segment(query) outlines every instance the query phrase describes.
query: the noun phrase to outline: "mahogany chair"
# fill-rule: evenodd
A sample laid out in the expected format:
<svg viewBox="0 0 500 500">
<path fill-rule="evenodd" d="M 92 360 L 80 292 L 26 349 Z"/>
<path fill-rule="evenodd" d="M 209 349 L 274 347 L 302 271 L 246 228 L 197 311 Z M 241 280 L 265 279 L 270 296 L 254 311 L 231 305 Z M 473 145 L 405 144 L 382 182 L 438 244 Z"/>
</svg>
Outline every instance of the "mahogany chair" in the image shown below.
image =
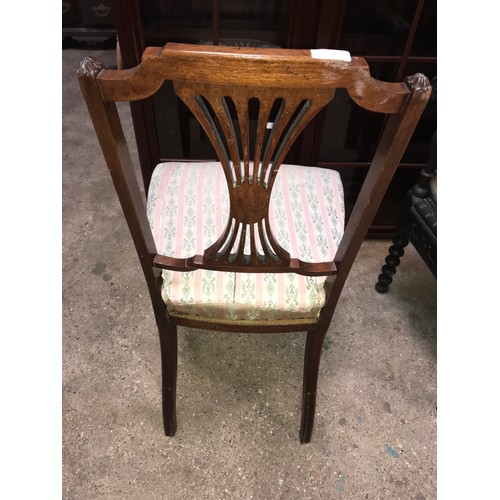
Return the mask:
<svg viewBox="0 0 500 500">
<path fill-rule="evenodd" d="M 354 57 L 349 61 L 331 59 L 332 51 L 221 47 L 169 43 L 163 47 L 146 47 L 140 66 L 125 70 L 111 70 L 90 56 L 83 60 L 77 76 L 134 242 L 152 300 L 161 346 L 164 434 L 174 436 L 176 425 L 177 326 L 236 332 L 262 333 L 307 331 L 304 365 L 300 442 L 311 440 L 315 412 L 318 372 L 323 342 L 346 278 L 374 215 L 412 135 L 431 91 L 427 78 L 419 73 L 397 84 L 373 80 L 365 59 Z M 322 168 L 282 164 L 289 148 L 307 124 L 334 96 L 335 88 L 345 88 L 356 103 L 366 109 L 390 115 L 353 212 L 345 226 L 342 184 L 338 172 Z M 115 102 L 145 99 L 156 93 L 166 79 L 173 81 L 175 91 L 202 125 L 217 153 L 220 162 L 169 162 L 158 165 L 152 175 L 146 201 L 142 197 L 124 137 Z M 253 127 L 247 118 L 250 105 L 259 107 L 258 123 Z M 271 123 L 267 117 L 277 109 L 276 117 Z"/>
</svg>

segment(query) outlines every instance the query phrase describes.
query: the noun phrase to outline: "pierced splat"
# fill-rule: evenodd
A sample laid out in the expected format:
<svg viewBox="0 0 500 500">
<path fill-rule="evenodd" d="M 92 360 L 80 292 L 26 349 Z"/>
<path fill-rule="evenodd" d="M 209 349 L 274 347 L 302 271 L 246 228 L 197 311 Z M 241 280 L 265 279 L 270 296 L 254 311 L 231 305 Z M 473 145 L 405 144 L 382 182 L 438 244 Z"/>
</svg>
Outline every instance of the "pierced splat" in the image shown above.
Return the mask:
<svg viewBox="0 0 500 500">
<path fill-rule="evenodd" d="M 175 92 L 187 105 L 203 127 L 215 149 L 224 170 L 229 192 L 230 204 L 230 214 L 225 229 L 216 242 L 204 252 L 203 262 L 197 261 L 197 266 L 209 268 L 213 267 L 256 272 L 252 266 L 257 264 L 269 271 L 297 270 L 304 263 L 290 258 L 289 253 L 283 249 L 273 236 L 269 222 L 269 205 L 273 185 L 280 166 L 294 141 L 309 122 L 333 97 L 334 89 L 310 89 L 307 93 L 302 88 L 300 94 L 293 89 L 266 88 L 259 91 L 245 87 L 186 83 L 177 81 L 174 85 Z M 250 118 L 250 108 L 258 108 L 256 124 Z"/>
</svg>

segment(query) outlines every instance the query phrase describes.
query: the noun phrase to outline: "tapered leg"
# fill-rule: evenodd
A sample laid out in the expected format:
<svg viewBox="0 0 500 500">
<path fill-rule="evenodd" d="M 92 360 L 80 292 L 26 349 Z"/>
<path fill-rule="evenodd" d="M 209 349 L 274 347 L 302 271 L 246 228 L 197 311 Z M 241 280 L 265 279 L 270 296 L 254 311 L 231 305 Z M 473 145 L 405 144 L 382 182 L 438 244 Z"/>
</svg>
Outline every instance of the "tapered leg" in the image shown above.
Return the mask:
<svg viewBox="0 0 500 500">
<path fill-rule="evenodd" d="M 174 436 L 177 428 L 176 415 L 176 392 L 177 370 L 177 330 L 175 325 L 170 324 L 165 320 L 158 325 L 160 338 L 161 354 L 162 386 L 162 402 L 164 431 L 167 436 Z"/>
<path fill-rule="evenodd" d="M 302 411 L 300 433 L 300 439 L 301 443 L 307 443 L 311 441 L 312 434 L 314 423 L 318 375 L 321 353 L 324 340 L 326 333 L 326 329 L 323 331 L 308 331 L 307 336 L 304 361 L 303 389 L 302 402 Z"/>
</svg>

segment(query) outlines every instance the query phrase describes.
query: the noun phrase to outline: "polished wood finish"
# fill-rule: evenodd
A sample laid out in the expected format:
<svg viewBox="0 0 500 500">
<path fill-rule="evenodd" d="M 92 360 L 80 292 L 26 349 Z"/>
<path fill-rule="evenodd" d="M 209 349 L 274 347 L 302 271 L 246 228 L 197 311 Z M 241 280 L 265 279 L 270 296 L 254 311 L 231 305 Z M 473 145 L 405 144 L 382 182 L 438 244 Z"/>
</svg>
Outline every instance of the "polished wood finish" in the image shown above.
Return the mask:
<svg viewBox="0 0 500 500">
<path fill-rule="evenodd" d="M 145 50 L 140 66 L 125 70 L 108 70 L 91 58 L 84 59 L 78 73 L 81 88 L 133 238 L 148 286 L 160 334 L 162 355 L 164 425 L 167 436 L 175 434 L 176 326 L 259 333 L 294 331 L 307 331 L 300 441 L 310 442 L 313 427 L 320 356 L 324 338 L 346 279 L 368 228 L 405 150 L 430 95 L 430 86 L 427 78 L 419 74 L 398 83 L 381 82 L 371 76 L 366 61 L 355 57 L 350 63 L 315 59 L 305 50 L 239 48 L 176 44 L 167 44 L 164 48 L 154 47 Z M 225 230 L 216 243 L 200 256 L 181 259 L 158 255 L 146 217 L 145 202 L 140 196 L 116 110 L 115 101 L 136 101 L 151 97 L 166 80 L 173 80 L 175 89 L 203 126 L 214 146 L 225 171 L 230 197 L 230 217 Z M 353 100 L 364 108 L 390 115 L 386 127 L 351 215 L 334 261 L 327 263 L 301 263 L 290 258 L 274 239 L 268 223 L 269 200 L 274 178 L 285 155 L 302 128 L 333 98 L 335 88 L 346 88 Z M 161 297 L 158 276 L 161 267 L 179 270 L 199 268 L 245 272 L 297 272 L 307 275 L 327 275 L 327 299 L 317 320 L 298 321 L 284 317 L 274 322 L 228 321 L 169 314 Z M 248 101 L 256 98 L 262 112 L 257 126 L 255 151 L 250 151 L 248 136 Z M 263 134 L 272 106 L 278 102 L 281 108 L 271 127 L 270 139 L 264 141 Z M 230 251 L 239 236 L 242 242 L 246 230 L 250 235 L 251 253 L 245 256 L 241 242 L 235 254 Z M 228 110 L 233 105 L 240 123 L 237 134 Z"/>
<path fill-rule="evenodd" d="M 133 101 L 143 99 L 150 96 L 159 89 L 165 80 L 192 81 L 209 84 L 240 85 L 243 81 L 256 87 L 279 88 L 346 88 L 354 101 L 363 108 L 374 112 L 393 113 L 400 111 L 408 96 L 408 88 L 402 83 L 390 83 L 377 80 L 371 77 L 369 66 L 363 58 L 353 57 L 350 63 L 311 58 L 311 50 L 265 49 L 246 47 L 205 46 L 199 45 L 169 43 L 164 48 L 154 47 L 146 48 L 140 66 L 127 70 L 105 70 L 98 80 L 104 101 Z M 220 64 L 227 68 L 224 72 L 220 72 Z"/>
<path fill-rule="evenodd" d="M 174 81 L 174 88 L 177 94 L 186 104 L 203 127 L 215 149 L 224 169 L 230 197 L 230 215 L 225 231 L 211 247 L 205 250 L 204 256 L 195 259 L 194 265 L 218 270 L 239 272 L 252 271 L 256 266 L 269 272 L 288 272 L 293 271 L 305 274 L 321 275 L 331 263 L 306 263 L 293 258 L 281 247 L 272 234 L 268 217 L 272 188 L 280 166 L 293 141 L 319 110 L 331 100 L 334 92 L 329 88 L 307 88 L 298 90 L 283 83 L 283 87 L 279 88 L 264 86 L 258 87 L 250 82 L 246 86 L 199 84 L 188 81 Z M 258 101 L 259 111 L 254 150 L 250 151 L 250 140 L 249 107 L 252 100 Z M 277 114 L 272 123 L 272 107 L 279 106 Z M 247 255 L 244 250 L 249 237 L 250 250 Z M 237 117 L 236 124 L 230 109 L 231 104 Z M 248 74 L 255 75 L 254 71 L 249 67 Z M 200 78 L 195 66 L 196 79 Z M 265 141 L 267 131 L 270 137 Z"/>
</svg>

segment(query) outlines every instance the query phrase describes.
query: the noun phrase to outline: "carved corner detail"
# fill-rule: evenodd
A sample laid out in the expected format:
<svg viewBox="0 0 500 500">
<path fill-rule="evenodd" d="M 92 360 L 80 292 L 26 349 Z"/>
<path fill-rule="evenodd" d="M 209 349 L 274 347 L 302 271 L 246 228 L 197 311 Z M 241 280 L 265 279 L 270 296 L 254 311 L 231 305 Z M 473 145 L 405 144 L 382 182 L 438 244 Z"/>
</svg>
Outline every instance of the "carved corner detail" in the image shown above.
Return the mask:
<svg viewBox="0 0 500 500">
<path fill-rule="evenodd" d="M 405 83 L 416 92 L 426 92 L 430 88 L 430 84 L 428 78 L 424 74 L 420 73 L 416 73 L 416 74 L 409 76 L 405 78 Z"/>
<path fill-rule="evenodd" d="M 100 71 L 107 67 L 100 61 L 90 56 L 86 56 L 81 62 L 77 72 L 78 77 L 97 77 Z"/>
</svg>

